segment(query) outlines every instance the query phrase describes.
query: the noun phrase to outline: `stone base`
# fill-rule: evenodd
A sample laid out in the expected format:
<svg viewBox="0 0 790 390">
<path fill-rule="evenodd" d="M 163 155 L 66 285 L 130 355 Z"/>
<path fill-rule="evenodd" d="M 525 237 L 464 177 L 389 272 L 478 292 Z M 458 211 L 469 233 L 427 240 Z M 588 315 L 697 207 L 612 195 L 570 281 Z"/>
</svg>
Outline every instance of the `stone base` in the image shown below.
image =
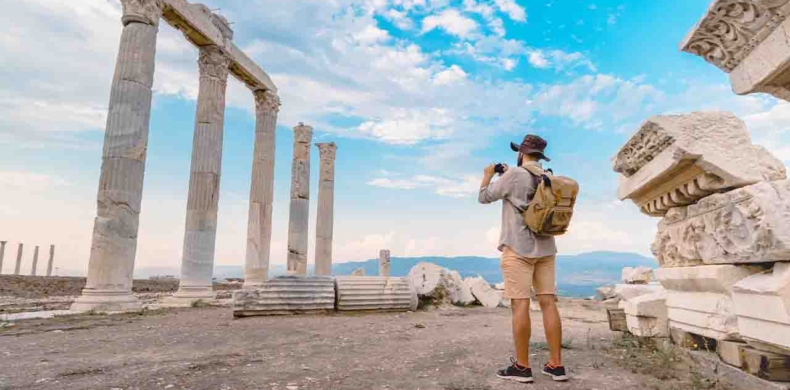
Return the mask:
<svg viewBox="0 0 790 390">
<path fill-rule="evenodd" d="M 769 352 L 776 352 L 790 355 L 790 263 L 776 263 L 771 271 L 754 275 L 740 281 L 733 287 L 733 297 L 735 310 L 741 334 L 747 342 L 755 348 Z"/>
<path fill-rule="evenodd" d="M 614 290 L 615 294 L 624 300 L 628 300 L 633 299 L 640 296 L 654 293 L 659 292 L 664 290 L 662 286 L 656 283 L 654 284 L 616 284 Z"/>
<path fill-rule="evenodd" d="M 176 293 L 169 297 L 165 298 L 161 301 L 160 306 L 165 307 L 191 307 L 200 302 L 207 303 L 212 303 L 216 301 L 216 294 L 211 286 L 191 287 L 193 286 L 182 286 Z"/>
<path fill-rule="evenodd" d="M 237 290 L 233 295 L 233 309 L 234 317 L 279 315 L 302 314 L 324 314 L 335 311 L 335 278 L 323 276 L 283 276 L 271 279 L 258 288 Z"/>
<path fill-rule="evenodd" d="M 107 290 L 92 290 L 84 289 L 81 296 L 74 301 L 70 308 L 71 311 L 76 311 L 83 312 L 87 311 L 104 312 L 120 312 L 137 311 L 142 309 L 142 303 L 129 291 Z"/>
<path fill-rule="evenodd" d="M 717 343 L 717 353 L 722 361 L 732 366 L 740 368 L 744 366 L 743 357 L 740 349 L 746 347 L 749 345 L 739 342 L 721 341 Z"/>
<path fill-rule="evenodd" d="M 418 304 L 418 297 L 416 291 L 407 278 L 372 276 L 348 276 L 344 277 L 337 277 L 335 282 L 337 297 L 337 311 L 357 311 L 378 312 L 387 311 L 416 311 Z"/>
<path fill-rule="evenodd" d="M 629 332 L 640 337 L 659 337 L 664 338 L 669 337 L 668 318 L 666 303 L 666 291 L 661 291 L 654 293 L 640 296 L 620 303 L 626 315 L 626 325 Z"/>
</svg>

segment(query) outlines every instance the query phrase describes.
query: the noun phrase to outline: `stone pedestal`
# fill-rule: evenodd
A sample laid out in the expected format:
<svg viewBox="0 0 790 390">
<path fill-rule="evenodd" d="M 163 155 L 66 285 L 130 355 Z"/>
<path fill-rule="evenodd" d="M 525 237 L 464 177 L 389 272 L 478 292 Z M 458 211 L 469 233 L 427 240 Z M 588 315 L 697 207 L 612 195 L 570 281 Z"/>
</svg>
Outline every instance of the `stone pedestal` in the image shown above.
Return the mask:
<svg viewBox="0 0 790 390">
<path fill-rule="evenodd" d="M 234 317 L 303 314 L 324 314 L 334 311 L 335 303 L 335 286 L 334 279 L 330 277 L 322 277 L 284 276 L 268 280 L 254 288 L 247 288 L 235 291 L 233 295 L 233 309 Z"/>
<path fill-rule="evenodd" d="M 734 285 L 733 294 L 739 329 L 742 337 L 751 345 L 757 349 L 790 355 L 790 263 L 786 262 L 775 263 L 772 270 L 745 278 Z"/>
<path fill-rule="evenodd" d="M 276 94 L 270 91 L 255 91 L 256 115 L 256 122 L 248 220 L 247 241 L 245 256 L 244 287 L 254 287 L 260 285 L 268 279 L 268 272 L 272 231 L 272 208 L 274 184 L 275 141 L 277 116 L 279 111 L 280 101 Z"/>
<path fill-rule="evenodd" d="M 200 47 L 199 62 L 200 82 L 195 123 L 184 242 L 179 289 L 166 303 L 177 305 L 188 305 L 197 300 L 213 300 L 215 296 L 213 290 L 213 275 L 218 205 L 219 201 L 226 87 L 227 82 L 229 59 L 217 46 Z"/>
<path fill-rule="evenodd" d="M 667 298 L 666 302 L 670 327 L 716 340 L 740 340 L 739 328 L 732 298 L 733 286 L 740 281 L 763 270 L 759 266 L 714 265 L 691 267 L 663 268 L 655 270 L 655 275 L 667 291 Z"/>
<path fill-rule="evenodd" d="M 47 266 L 46 276 L 51 276 L 53 268 L 54 261 L 55 245 L 51 245 L 50 248 L 49 254 L 49 258 Z"/>
<path fill-rule="evenodd" d="M 640 337 L 669 337 L 668 319 L 666 301 L 666 291 L 659 292 L 640 296 L 621 303 L 621 308 L 623 308 L 626 316 L 626 324 L 629 332 Z"/>
<path fill-rule="evenodd" d="M 306 275 L 307 269 L 307 257 L 308 241 L 309 207 L 310 159 L 310 146 L 313 131 L 312 127 L 300 124 L 294 128 L 293 163 L 292 161 L 291 180 L 289 226 L 288 238 L 287 271 L 289 275 Z"/>
<path fill-rule="evenodd" d="M 31 267 L 31 271 L 30 275 L 32 276 L 36 276 L 37 274 L 38 257 L 39 253 L 39 246 L 35 246 L 34 251 L 33 259 Z"/>
<path fill-rule="evenodd" d="M 390 268 L 391 259 L 390 250 L 380 250 L 379 255 L 379 276 L 383 276 L 387 277 L 390 276 Z"/>
<path fill-rule="evenodd" d="M 316 229 L 316 238 L 315 271 L 316 275 L 331 275 L 332 271 L 333 216 L 334 194 L 335 159 L 337 146 L 333 143 L 316 143 L 320 153 L 320 169 Z"/>
<path fill-rule="evenodd" d="M 154 0 L 122 0 L 124 25 L 111 89 L 97 202 L 97 216 L 95 220 L 86 288 L 72 306 L 72 310 L 119 311 L 140 309 L 141 305 L 131 292 L 147 147 L 158 24 L 161 13 L 158 2 Z"/>
<path fill-rule="evenodd" d="M 398 278 L 378 276 L 369 276 L 361 277 L 348 276 L 336 278 L 337 306 L 337 311 L 416 311 L 418 304 L 418 297 L 416 291 L 407 278 Z"/>
<path fill-rule="evenodd" d="M 0 241 L 0 274 L 2 274 L 3 267 L 3 263 L 5 251 L 5 248 L 7 241 Z"/>
</svg>

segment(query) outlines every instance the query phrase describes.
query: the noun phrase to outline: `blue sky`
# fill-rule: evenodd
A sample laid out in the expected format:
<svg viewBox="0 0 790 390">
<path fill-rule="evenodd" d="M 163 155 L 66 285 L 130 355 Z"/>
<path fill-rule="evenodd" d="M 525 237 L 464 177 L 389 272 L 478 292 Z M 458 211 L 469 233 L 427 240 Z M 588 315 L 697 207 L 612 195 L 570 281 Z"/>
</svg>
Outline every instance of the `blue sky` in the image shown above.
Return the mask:
<svg viewBox="0 0 790 390">
<path fill-rule="evenodd" d="M 582 195 L 571 233 L 558 242 L 564 254 L 603 249 L 648 254 L 657 220 L 639 214 L 634 204 L 615 200 L 616 178 L 609 159 L 649 115 L 700 110 L 732 110 L 746 121 L 755 142 L 767 147 L 786 162 L 790 161 L 790 106 L 765 95 L 735 96 L 724 73 L 697 57 L 677 51 L 679 43 L 707 8 L 708 1 L 668 0 L 663 2 L 554 0 L 259 0 L 251 1 L 209 0 L 205 3 L 234 22 L 235 42 L 268 72 L 278 86 L 283 104 L 277 127 L 274 230 L 271 262 L 285 263 L 292 129 L 300 120 L 315 127 L 315 140 L 338 143 L 335 206 L 335 255 L 337 262 L 373 258 L 381 248 L 390 248 L 394 256 L 447 255 L 496 255 L 499 208 L 475 203 L 482 167 L 494 161 L 514 162 L 507 143 L 533 131 L 547 138 L 554 171 L 580 180 Z M 0 116 L 0 239 L 11 241 L 4 267 L 8 273 L 19 240 L 27 245 L 25 260 L 29 265 L 33 245 L 57 244 L 60 267 L 84 271 L 88 259 L 107 102 L 121 28 L 119 3 L 115 0 L 30 0 L 10 5 L 0 19 L 5 27 L 0 33 Z M 158 39 L 155 89 L 137 260 L 138 266 L 178 266 L 181 256 L 197 85 L 197 51 L 176 31 L 162 22 Z M 233 78 L 228 88 L 216 264 L 243 264 L 254 124 L 252 95 Z M 317 148 L 313 148 L 313 183 L 317 182 Z M 314 219 L 317 188 L 313 185 L 311 213 Z"/>
</svg>

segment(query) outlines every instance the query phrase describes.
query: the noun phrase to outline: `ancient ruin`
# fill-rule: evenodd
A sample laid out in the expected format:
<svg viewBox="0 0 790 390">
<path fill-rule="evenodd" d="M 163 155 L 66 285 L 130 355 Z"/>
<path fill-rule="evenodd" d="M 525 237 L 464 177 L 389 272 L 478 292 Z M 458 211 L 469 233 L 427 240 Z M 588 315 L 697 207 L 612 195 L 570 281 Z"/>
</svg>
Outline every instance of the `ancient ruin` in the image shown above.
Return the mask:
<svg viewBox="0 0 790 390">
<path fill-rule="evenodd" d="M 4 257 L 5 253 L 5 248 L 7 241 L 0 241 L 0 274 L 2 274 L 3 264 Z"/>
<path fill-rule="evenodd" d="M 389 277 L 391 268 L 391 257 L 390 250 L 380 250 L 379 255 L 378 261 L 379 267 L 379 276 Z"/>
<path fill-rule="evenodd" d="M 47 266 L 46 276 L 51 276 L 52 274 L 53 267 L 54 263 L 55 245 L 50 245 L 49 257 L 48 261 Z M 2 257 L 1 254 L 0 257 Z"/>
<path fill-rule="evenodd" d="M 177 303 L 189 304 L 197 299 L 212 299 L 211 283 L 213 268 L 226 84 L 228 74 L 232 74 L 246 85 L 254 96 L 262 92 L 276 95 L 277 90 L 267 74 L 232 43 L 233 31 L 225 18 L 212 12 L 203 4 L 191 4 L 184 0 L 122 0 L 123 11 L 121 40 L 111 90 L 97 203 L 98 207 L 90 256 L 87 285 L 71 308 L 76 310 L 119 311 L 140 309 L 140 303 L 131 293 L 131 284 L 134 267 L 151 106 L 158 26 L 161 18 L 185 34 L 185 38 L 199 48 L 200 88 L 196 114 L 182 266 L 182 279 L 179 291 L 173 298 Z"/>
<path fill-rule="evenodd" d="M 382 276 L 375 276 L 359 277 L 351 276 L 341 277 L 335 277 L 337 300 L 337 311 L 413 311 L 417 309 L 418 303 L 418 298 L 413 286 L 408 279 Z"/>
<path fill-rule="evenodd" d="M 331 275 L 332 271 L 332 247 L 334 220 L 334 193 L 335 161 L 337 148 L 335 144 L 331 143 L 318 143 L 316 145 L 320 153 L 319 186 L 316 227 L 315 268 L 316 275 Z"/>
<path fill-rule="evenodd" d="M 32 276 L 36 276 L 37 272 L 38 259 L 39 251 L 39 246 L 35 246 L 34 251 L 33 259 L 31 267 L 31 271 L 30 275 Z"/>
<path fill-rule="evenodd" d="M 307 262 L 309 215 L 310 154 L 310 145 L 313 133 L 312 127 L 300 123 L 294 130 L 293 157 L 291 175 L 290 208 L 288 238 L 287 269 L 289 275 L 307 275 Z"/>
<path fill-rule="evenodd" d="M 708 12 L 690 32 L 680 45 L 681 50 L 697 55 L 725 72 L 729 74 L 733 90 L 736 94 L 767 93 L 781 99 L 790 100 L 790 75 L 786 65 L 790 59 L 790 22 L 786 19 L 790 12 L 790 1 L 786 0 L 763 1 L 759 0 L 715 0 L 710 4 Z"/>
<path fill-rule="evenodd" d="M 16 260 L 15 267 L 14 275 L 19 275 L 21 270 L 21 266 L 23 253 L 23 243 L 19 243 L 18 248 Z"/>
<path fill-rule="evenodd" d="M 284 276 L 267 280 L 255 288 L 247 288 L 235 291 L 233 295 L 233 311 L 234 317 L 238 317 L 295 314 L 324 314 L 335 310 L 335 283 L 333 278 L 322 276 L 309 277 L 301 276 Z"/>
</svg>

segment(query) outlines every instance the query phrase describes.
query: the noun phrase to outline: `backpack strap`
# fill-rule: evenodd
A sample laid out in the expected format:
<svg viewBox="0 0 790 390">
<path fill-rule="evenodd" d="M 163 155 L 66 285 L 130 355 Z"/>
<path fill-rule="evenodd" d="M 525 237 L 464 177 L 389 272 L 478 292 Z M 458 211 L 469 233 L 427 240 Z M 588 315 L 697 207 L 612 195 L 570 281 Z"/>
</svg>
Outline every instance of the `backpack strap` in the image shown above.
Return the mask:
<svg viewBox="0 0 790 390">
<path fill-rule="evenodd" d="M 551 187 L 550 175 L 553 175 L 553 171 L 549 170 L 545 170 L 539 167 L 532 165 L 522 165 L 522 167 L 529 172 L 534 176 L 543 181 L 545 186 Z M 537 183 L 536 188 L 537 190 Z"/>
</svg>

